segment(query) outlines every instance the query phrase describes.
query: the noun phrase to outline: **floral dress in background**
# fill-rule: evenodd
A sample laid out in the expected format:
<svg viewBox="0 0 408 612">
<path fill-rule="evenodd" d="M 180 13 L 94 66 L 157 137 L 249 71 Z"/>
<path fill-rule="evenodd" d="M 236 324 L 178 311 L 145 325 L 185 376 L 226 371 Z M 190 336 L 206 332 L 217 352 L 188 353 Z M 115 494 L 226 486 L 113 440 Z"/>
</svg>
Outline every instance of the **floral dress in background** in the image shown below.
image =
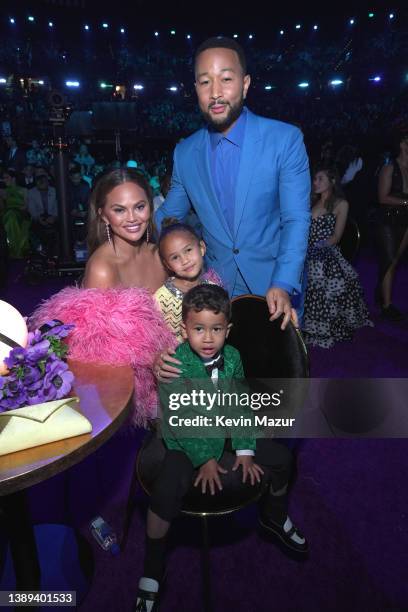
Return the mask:
<svg viewBox="0 0 408 612">
<path fill-rule="evenodd" d="M 307 263 L 308 277 L 304 313 L 304 323 L 303 332 L 306 343 L 325 348 L 333 346 L 336 342 L 352 339 L 354 331 L 360 327 L 373 325 L 369 318 L 369 313 L 364 300 L 362 288 L 357 273 L 354 269 L 342 255 L 338 246 L 316 248 L 316 243 L 327 239 L 333 235 L 336 221 L 335 213 L 328 213 L 313 219 L 310 230 Z"/>
</svg>

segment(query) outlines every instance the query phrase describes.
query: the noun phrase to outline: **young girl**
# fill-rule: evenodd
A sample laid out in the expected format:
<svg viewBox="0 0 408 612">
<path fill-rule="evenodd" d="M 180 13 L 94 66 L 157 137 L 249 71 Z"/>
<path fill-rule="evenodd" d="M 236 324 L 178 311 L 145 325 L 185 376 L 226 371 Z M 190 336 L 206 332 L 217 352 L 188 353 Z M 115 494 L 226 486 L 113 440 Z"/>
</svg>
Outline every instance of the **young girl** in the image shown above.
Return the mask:
<svg viewBox="0 0 408 612">
<path fill-rule="evenodd" d="M 342 255 L 338 245 L 344 231 L 348 212 L 348 204 L 342 196 L 337 173 L 331 168 L 324 168 L 316 172 L 313 181 L 312 223 L 310 230 L 307 264 L 308 281 L 305 300 L 303 333 L 307 343 L 325 348 L 329 348 L 339 341 L 351 339 L 354 331 L 363 326 L 372 325 L 364 300 L 358 274 Z"/>
<path fill-rule="evenodd" d="M 183 296 L 188 290 L 197 285 L 206 283 L 222 285 L 221 281 L 215 271 L 211 270 L 203 273 L 204 263 L 203 259 L 206 249 L 204 242 L 198 238 L 193 228 L 175 219 L 165 219 L 158 243 L 160 257 L 170 276 L 162 286 L 156 291 L 155 296 L 167 324 L 179 342 L 182 342 L 181 329 Z"/>
</svg>

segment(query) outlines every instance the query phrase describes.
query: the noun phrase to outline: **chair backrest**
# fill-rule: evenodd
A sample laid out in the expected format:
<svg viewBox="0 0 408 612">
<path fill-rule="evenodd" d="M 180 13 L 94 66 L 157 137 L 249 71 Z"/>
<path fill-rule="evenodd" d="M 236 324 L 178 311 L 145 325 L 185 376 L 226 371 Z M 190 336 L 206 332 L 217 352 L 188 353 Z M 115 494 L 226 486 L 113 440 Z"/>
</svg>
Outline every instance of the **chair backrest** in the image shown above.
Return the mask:
<svg viewBox="0 0 408 612">
<path fill-rule="evenodd" d="M 345 228 L 343 234 L 339 243 L 339 247 L 342 254 L 344 258 L 350 262 L 354 260 L 356 256 L 360 246 L 360 238 L 361 240 L 360 231 L 357 222 L 353 218 L 349 216 L 347 220 Z"/>
<path fill-rule="evenodd" d="M 243 362 L 246 378 L 307 378 L 309 374 L 309 361 L 307 351 L 300 332 L 290 322 L 283 332 L 280 328 L 282 320 L 269 321 L 270 316 L 269 311 L 265 298 L 252 295 L 238 296 L 232 300 L 232 319 L 233 325 L 228 340 L 230 344 L 239 350 Z"/>
</svg>

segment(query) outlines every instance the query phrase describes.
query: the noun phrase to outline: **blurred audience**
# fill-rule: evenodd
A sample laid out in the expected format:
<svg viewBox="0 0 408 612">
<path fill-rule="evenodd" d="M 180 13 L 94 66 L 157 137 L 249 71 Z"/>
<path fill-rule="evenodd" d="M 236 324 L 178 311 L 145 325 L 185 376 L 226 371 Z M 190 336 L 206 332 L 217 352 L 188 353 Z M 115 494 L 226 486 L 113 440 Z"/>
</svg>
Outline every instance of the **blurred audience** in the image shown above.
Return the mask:
<svg viewBox="0 0 408 612">
<path fill-rule="evenodd" d="M 26 206 L 27 191 L 16 184 L 16 174 L 14 170 L 10 169 L 3 172 L 2 179 L 3 186 L 0 192 L 0 207 L 1 223 L 4 229 L 7 239 L 9 256 L 13 258 L 21 258 L 28 254 L 29 249 L 30 221 Z"/>
<path fill-rule="evenodd" d="M 385 163 L 380 172 L 378 184 L 378 195 L 379 207 L 377 217 L 377 248 L 379 267 L 378 282 L 374 297 L 381 308 L 382 316 L 391 321 L 399 321 L 406 317 L 393 303 L 392 299 L 395 271 L 408 245 L 408 128 L 395 131 L 394 140 L 394 145 L 391 159 Z"/>
<path fill-rule="evenodd" d="M 28 192 L 28 210 L 32 219 L 32 232 L 34 240 L 34 247 L 40 246 L 47 254 L 52 255 L 58 254 L 58 227 L 57 223 L 58 217 L 58 206 L 55 188 L 49 185 L 49 177 L 47 173 L 43 168 L 39 168 L 36 172 L 35 177 L 35 187 Z"/>
</svg>

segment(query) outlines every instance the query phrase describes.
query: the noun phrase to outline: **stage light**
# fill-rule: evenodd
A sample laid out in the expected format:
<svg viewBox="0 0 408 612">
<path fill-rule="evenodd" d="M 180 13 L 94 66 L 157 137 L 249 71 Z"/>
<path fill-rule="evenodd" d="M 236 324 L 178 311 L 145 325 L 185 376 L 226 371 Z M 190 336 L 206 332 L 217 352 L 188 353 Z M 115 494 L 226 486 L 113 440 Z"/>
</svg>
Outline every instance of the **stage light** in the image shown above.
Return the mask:
<svg viewBox="0 0 408 612">
<path fill-rule="evenodd" d="M 295 29 L 297 30 L 301 29 L 301 24 L 296 24 Z"/>
<path fill-rule="evenodd" d="M 372 12 L 368 13 L 368 17 L 371 18 L 375 17 L 374 16 L 374 14 L 375 13 Z"/>
<path fill-rule="evenodd" d="M 87 25 L 84 25 L 84 29 L 87 31 L 89 31 L 90 27 L 89 29 L 89 25 L 85 24 Z"/>
<path fill-rule="evenodd" d="M 178 91 L 178 87 L 174 86 L 172 86 L 168 88 L 169 90 L 173 92 L 177 92 Z"/>
<path fill-rule="evenodd" d="M 378 76 L 377 74 L 377 76 L 369 78 L 369 81 L 374 82 L 380 82 L 382 80 L 381 76 Z"/>
<path fill-rule="evenodd" d="M 53 22 L 50 21 L 48 24 L 48 26 L 52 28 L 53 26 Z"/>
<path fill-rule="evenodd" d="M 140 84 L 134 84 L 133 88 L 136 90 L 143 90 L 144 88 L 144 86 Z"/>
<path fill-rule="evenodd" d="M 15 24 L 15 19 L 14 18 L 10 18 L 9 21 L 10 24 Z"/>
<path fill-rule="evenodd" d="M 391 20 L 394 19 L 395 15 L 394 13 L 390 13 L 389 15 L 389 19 Z"/>
<path fill-rule="evenodd" d="M 32 16 L 28 16 L 28 21 L 33 22 L 34 22 L 34 17 Z"/>
<path fill-rule="evenodd" d="M 171 30 L 170 33 L 170 34 L 174 36 L 176 33 L 176 31 L 175 30 Z"/>
<path fill-rule="evenodd" d="M 109 27 L 108 23 L 104 22 L 103 24 L 102 22 L 102 26 L 105 30 L 106 29 Z"/>
<path fill-rule="evenodd" d="M 270 85 L 265 85 L 264 89 L 268 91 L 271 90 L 272 90 L 272 86 Z"/>
<path fill-rule="evenodd" d="M 344 83 L 343 80 L 339 79 L 334 79 L 330 81 L 330 85 L 335 87 L 336 86 L 342 85 Z"/>
<path fill-rule="evenodd" d="M 157 31 L 154 32 L 155 37 L 158 37 L 159 36 L 159 32 Z"/>
<path fill-rule="evenodd" d="M 186 38 L 189 39 L 191 39 L 191 35 L 189 34 L 187 34 Z"/>
<path fill-rule="evenodd" d="M 280 30 L 280 35 L 284 35 L 284 30 Z"/>
<path fill-rule="evenodd" d="M 354 18 L 352 18 L 349 20 L 349 24 L 351 25 L 354 25 L 355 21 Z"/>
<path fill-rule="evenodd" d="M 234 34 L 233 37 L 234 39 L 238 38 L 238 34 Z"/>
<path fill-rule="evenodd" d="M 65 84 L 66 86 L 72 88 L 78 88 L 80 85 L 79 81 L 73 81 L 69 80 L 65 82 Z"/>
<path fill-rule="evenodd" d="M 253 35 L 251 34 L 249 34 L 248 38 L 251 39 L 253 39 Z"/>
<path fill-rule="evenodd" d="M 307 88 L 309 87 L 309 83 L 307 82 L 302 82 L 298 84 L 298 87 L 303 88 Z"/>
<path fill-rule="evenodd" d="M 0 78 L 0 84 L 6 84 L 7 82 L 8 81 L 4 78 Z"/>
<path fill-rule="evenodd" d="M 43 80 L 39 80 L 38 83 L 40 85 L 44 85 L 44 81 Z"/>
<path fill-rule="evenodd" d="M 100 84 L 101 89 L 102 88 L 103 89 L 107 88 L 107 84 L 103 82 Z"/>
<path fill-rule="evenodd" d="M 123 28 L 121 28 L 120 31 L 120 33 L 124 34 L 125 33 L 125 29 Z"/>
<path fill-rule="evenodd" d="M 314 31 L 318 30 L 318 26 L 316 23 L 313 27 L 313 30 L 316 30 Z"/>
</svg>

